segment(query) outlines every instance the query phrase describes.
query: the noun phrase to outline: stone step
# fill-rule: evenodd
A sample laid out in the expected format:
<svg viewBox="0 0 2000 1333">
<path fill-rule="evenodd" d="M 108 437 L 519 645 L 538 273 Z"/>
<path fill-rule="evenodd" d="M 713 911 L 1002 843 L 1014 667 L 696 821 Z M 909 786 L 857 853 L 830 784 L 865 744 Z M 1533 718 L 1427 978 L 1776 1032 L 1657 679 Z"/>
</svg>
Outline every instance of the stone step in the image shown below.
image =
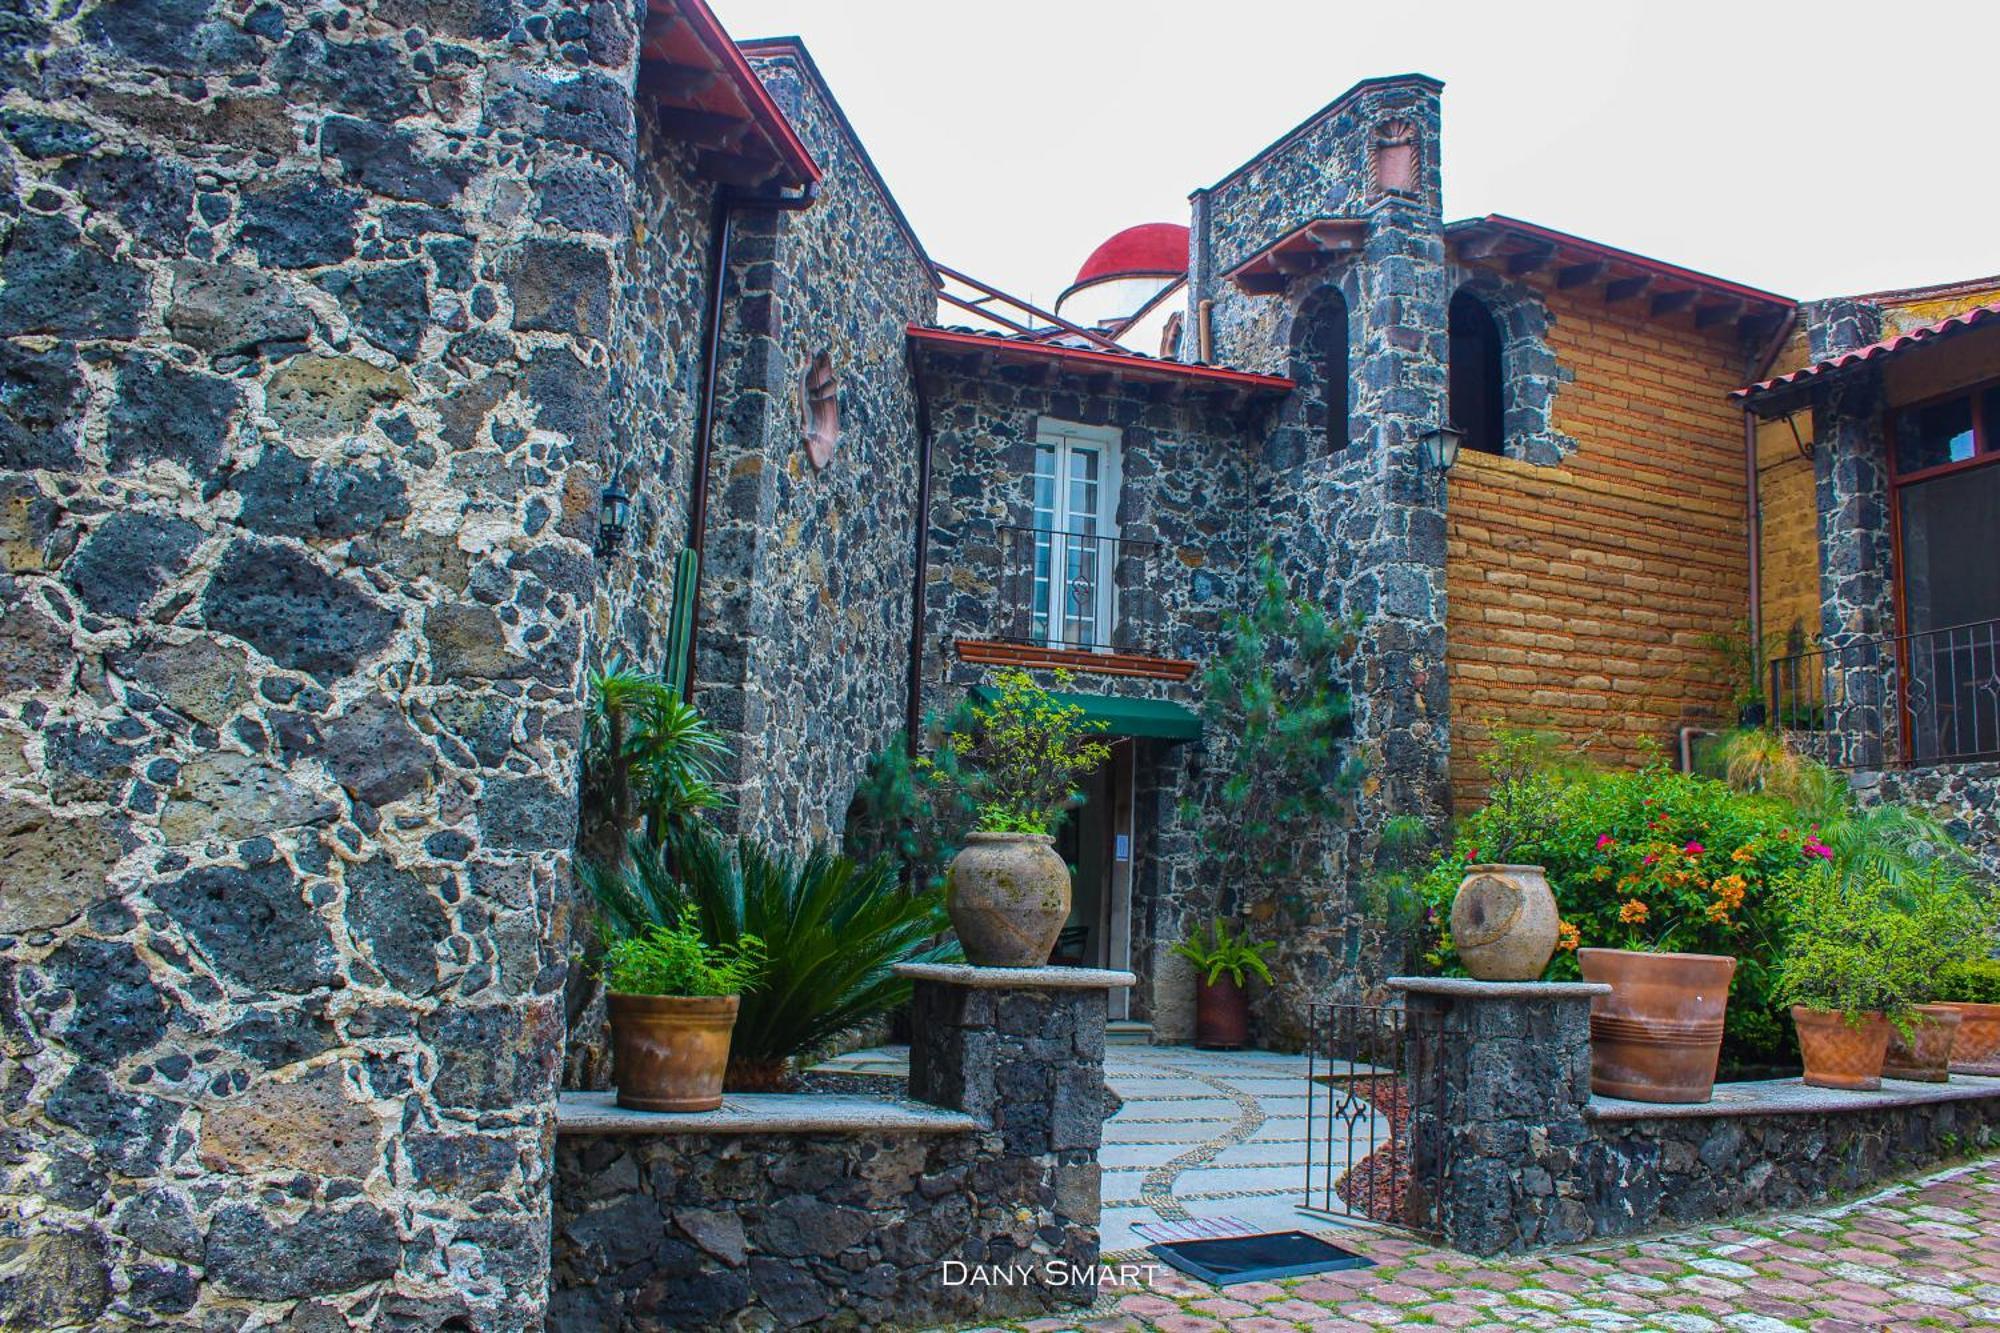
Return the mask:
<svg viewBox="0 0 2000 1333">
<path fill-rule="evenodd" d="M 1154 1026 L 1150 1023 L 1133 1020 L 1119 1020 L 1106 1023 L 1106 1044 L 1121 1046 L 1148 1046 L 1152 1044 Z"/>
</svg>

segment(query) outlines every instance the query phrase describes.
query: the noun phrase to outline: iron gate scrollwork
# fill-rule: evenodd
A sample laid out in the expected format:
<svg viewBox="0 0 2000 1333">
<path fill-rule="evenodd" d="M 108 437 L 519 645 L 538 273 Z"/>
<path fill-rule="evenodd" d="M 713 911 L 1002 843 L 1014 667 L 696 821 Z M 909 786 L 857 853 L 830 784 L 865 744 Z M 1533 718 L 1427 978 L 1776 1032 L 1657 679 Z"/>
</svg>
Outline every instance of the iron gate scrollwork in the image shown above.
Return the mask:
<svg viewBox="0 0 2000 1333">
<path fill-rule="evenodd" d="M 1449 1167 L 1436 1128 L 1443 1123 L 1443 1080 L 1437 1076 L 1445 1036 L 1441 1012 L 1413 1012 L 1398 1006 L 1316 1003 L 1311 1006 L 1309 1031 L 1305 1211 L 1328 1218 L 1394 1227 L 1430 1237 L 1441 1236 L 1440 1204 Z"/>
</svg>

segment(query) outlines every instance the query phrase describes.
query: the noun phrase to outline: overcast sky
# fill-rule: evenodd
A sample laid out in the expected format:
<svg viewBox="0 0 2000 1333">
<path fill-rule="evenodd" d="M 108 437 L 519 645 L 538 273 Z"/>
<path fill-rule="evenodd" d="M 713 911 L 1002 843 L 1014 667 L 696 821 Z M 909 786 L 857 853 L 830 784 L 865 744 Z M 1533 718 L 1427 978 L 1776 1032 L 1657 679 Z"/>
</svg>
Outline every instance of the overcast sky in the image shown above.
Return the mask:
<svg viewBox="0 0 2000 1333">
<path fill-rule="evenodd" d="M 1215 181 L 1361 77 L 1417 70 L 1445 80 L 1443 162 L 1446 218 L 1501 212 L 1803 299 L 2000 273 L 2000 169 L 1995 169 L 1992 58 L 2000 46 L 2000 3 L 1965 0 L 1845 0 L 1809 4 L 1700 0 L 1574 4 L 1444 0 L 711 0 L 734 37 L 802 36 L 933 258 L 1050 304 L 1097 241 L 1132 222 L 1187 219 L 1187 193 Z"/>
</svg>

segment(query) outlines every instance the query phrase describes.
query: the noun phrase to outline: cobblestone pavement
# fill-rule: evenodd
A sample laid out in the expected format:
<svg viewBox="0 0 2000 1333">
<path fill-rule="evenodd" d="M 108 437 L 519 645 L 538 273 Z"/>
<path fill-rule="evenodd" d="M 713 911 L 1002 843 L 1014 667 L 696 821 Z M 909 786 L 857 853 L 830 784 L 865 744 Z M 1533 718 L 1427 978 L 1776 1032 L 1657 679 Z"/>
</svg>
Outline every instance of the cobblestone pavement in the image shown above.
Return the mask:
<svg viewBox="0 0 2000 1333">
<path fill-rule="evenodd" d="M 1363 1333 L 1372 1329 L 1433 1328 L 1491 1333 L 1514 1329 L 1680 1333 L 1875 1333 L 1879 1330 L 2000 1329 L 2000 1158 L 1932 1175 L 1846 1205 L 1550 1254 L 1480 1260 L 1399 1239 L 1351 1230 L 1322 1233 L 1377 1260 L 1372 1269 L 1216 1290 L 1164 1268 L 1139 1286 L 1103 1292 L 1096 1307 L 1065 1319 L 1041 1319 L 1003 1326 L 1024 1332 L 1158 1330 L 1162 1333 Z M 1107 1263 L 1148 1257 L 1106 1254 Z"/>
</svg>

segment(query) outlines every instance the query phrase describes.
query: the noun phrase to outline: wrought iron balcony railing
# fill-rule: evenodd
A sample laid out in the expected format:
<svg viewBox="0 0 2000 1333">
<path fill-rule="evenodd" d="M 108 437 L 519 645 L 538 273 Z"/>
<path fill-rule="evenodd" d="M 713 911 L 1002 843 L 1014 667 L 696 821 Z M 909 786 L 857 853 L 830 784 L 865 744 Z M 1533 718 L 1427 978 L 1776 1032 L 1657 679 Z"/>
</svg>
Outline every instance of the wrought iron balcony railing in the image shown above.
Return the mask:
<svg viewBox="0 0 2000 1333">
<path fill-rule="evenodd" d="M 1885 768 L 2000 759 L 2000 619 L 1902 635 L 1863 639 L 1775 659 L 1771 664 L 1770 721 L 1815 757 L 1837 768 Z"/>
<path fill-rule="evenodd" d="M 1064 649 L 1146 653 L 1159 626 L 1157 587 L 1157 543 L 1017 525 L 1000 526 L 1003 567 L 999 588 L 1002 604 L 996 610 L 996 635 L 1008 641 Z"/>
</svg>

